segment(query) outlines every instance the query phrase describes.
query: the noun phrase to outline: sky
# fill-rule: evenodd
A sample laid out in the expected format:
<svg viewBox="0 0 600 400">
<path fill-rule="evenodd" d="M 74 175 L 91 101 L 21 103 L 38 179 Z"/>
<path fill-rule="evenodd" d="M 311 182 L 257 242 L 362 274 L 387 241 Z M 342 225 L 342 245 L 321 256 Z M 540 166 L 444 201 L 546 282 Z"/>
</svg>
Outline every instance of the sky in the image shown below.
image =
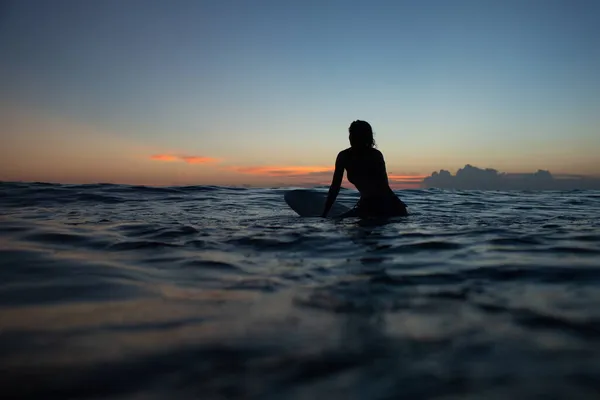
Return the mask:
<svg viewBox="0 0 600 400">
<path fill-rule="evenodd" d="M 198 184 L 280 186 L 330 183 L 336 153 L 348 146 L 348 126 L 356 118 L 372 123 L 378 148 L 384 153 L 390 181 L 395 187 L 413 187 L 434 170 L 456 170 L 467 164 L 513 173 L 549 170 L 554 174 L 600 175 L 600 23 L 600 2 L 592 0 L 441 0 L 389 1 L 163 0 L 19 0 L 0 3 L 0 180 L 81 183 L 105 182 L 156 185 Z"/>
</svg>

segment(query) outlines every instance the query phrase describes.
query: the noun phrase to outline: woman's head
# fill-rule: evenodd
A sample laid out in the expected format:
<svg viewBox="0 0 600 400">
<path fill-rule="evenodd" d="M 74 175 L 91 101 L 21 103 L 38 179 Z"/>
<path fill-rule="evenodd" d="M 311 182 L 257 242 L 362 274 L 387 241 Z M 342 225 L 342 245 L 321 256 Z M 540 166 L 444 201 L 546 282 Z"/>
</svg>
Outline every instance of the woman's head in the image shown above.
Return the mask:
<svg viewBox="0 0 600 400">
<path fill-rule="evenodd" d="M 375 143 L 371 126 L 367 121 L 357 120 L 352 122 L 349 128 L 349 140 L 352 148 L 371 148 L 375 146 Z"/>
</svg>

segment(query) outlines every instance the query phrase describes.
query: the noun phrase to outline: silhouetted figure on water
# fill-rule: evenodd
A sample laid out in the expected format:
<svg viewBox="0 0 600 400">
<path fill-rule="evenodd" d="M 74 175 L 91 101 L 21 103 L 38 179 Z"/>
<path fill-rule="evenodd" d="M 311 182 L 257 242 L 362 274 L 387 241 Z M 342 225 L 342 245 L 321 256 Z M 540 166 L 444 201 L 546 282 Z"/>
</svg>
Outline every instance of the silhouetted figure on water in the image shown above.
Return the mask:
<svg viewBox="0 0 600 400">
<path fill-rule="evenodd" d="M 342 215 L 344 217 L 350 216 L 367 217 L 381 217 L 404 216 L 408 215 L 406 206 L 395 194 L 390 188 L 384 158 L 381 152 L 376 149 L 371 126 L 367 121 L 356 120 L 349 126 L 349 135 L 350 147 L 340 152 L 336 158 L 334 174 L 322 216 L 326 218 L 339 192 L 345 169 L 348 179 L 360 193 L 360 199 L 353 209 Z"/>
</svg>

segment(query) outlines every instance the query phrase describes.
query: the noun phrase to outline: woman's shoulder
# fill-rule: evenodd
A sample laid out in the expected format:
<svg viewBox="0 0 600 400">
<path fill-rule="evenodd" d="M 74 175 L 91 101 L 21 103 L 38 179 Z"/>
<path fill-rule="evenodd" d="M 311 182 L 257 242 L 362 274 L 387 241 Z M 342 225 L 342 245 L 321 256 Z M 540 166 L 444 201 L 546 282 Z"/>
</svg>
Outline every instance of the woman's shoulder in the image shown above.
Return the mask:
<svg viewBox="0 0 600 400">
<path fill-rule="evenodd" d="M 338 157 L 341 158 L 347 158 L 351 152 L 351 148 L 350 147 L 343 150 L 342 150 L 338 153 Z"/>
<path fill-rule="evenodd" d="M 336 158 L 336 165 L 338 165 L 338 164 L 344 167 L 346 166 L 349 161 L 350 157 L 349 156 L 349 149 L 346 149 L 339 152 Z"/>
</svg>

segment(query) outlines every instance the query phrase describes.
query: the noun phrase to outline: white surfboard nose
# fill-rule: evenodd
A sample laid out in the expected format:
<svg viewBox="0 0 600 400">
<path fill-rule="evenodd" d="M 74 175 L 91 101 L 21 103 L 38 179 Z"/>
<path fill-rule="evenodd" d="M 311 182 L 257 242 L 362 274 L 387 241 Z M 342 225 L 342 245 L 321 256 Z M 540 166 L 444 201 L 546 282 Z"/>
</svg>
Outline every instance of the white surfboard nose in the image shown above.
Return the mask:
<svg viewBox="0 0 600 400">
<path fill-rule="evenodd" d="M 300 217 L 318 217 L 322 215 L 327 197 L 327 193 L 322 192 L 309 189 L 296 189 L 285 192 L 284 199 L 290 208 L 296 212 Z M 350 210 L 349 208 L 337 202 L 332 207 L 327 217 L 336 217 Z"/>
</svg>

